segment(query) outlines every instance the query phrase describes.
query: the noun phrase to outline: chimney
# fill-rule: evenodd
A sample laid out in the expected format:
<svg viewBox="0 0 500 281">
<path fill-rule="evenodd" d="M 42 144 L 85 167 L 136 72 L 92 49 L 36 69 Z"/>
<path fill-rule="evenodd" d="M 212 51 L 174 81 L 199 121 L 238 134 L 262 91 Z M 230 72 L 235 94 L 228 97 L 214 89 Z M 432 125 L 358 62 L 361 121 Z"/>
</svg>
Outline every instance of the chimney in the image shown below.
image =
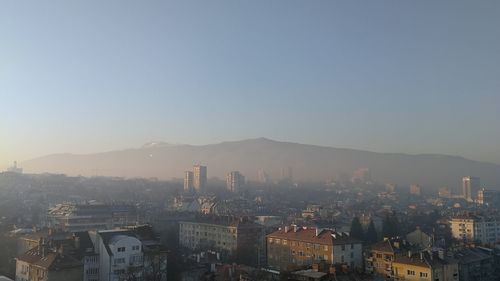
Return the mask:
<svg viewBox="0 0 500 281">
<path fill-rule="evenodd" d="M 293 227 L 294 232 L 297 232 L 298 230 L 298 226 L 294 224 Z"/>
<path fill-rule="evenodd" d="M 43 257 L 45 257 L 47 254 L 47 250 L 48 250 L 46 245 L 44 244 L 40 244 L 42 245 L 38 247 L 40 247 L 39 254 L 40 255 Z"/>
<path fill-rule="evenodd" d="M 424 252 L 420 252 L 420 259 L 423 260 L 424 260 Z"/>
<path fill-rule="evenodd" d="M 80 247 L 80 237 L 76 236 L 75 238 L 74 236 L 74 245 L 76 249 L 79 249 Z"/>
<path fill-rule="evenodd" d="M 407 254 L 408 254 L 408 258 L 411 258 L 412 257 L 412 253 L 410 249 Z"/>
<path fill-rule="evenodd" d="M 438 251 L 438 255 L 440 259 L 444 260 L 445 258 L 445 249 L 439 249 Z"/>
<path fill-rule="evenodd" d="M 287 226 L 286 227 L 285 225 L 284 230 L 286 234 L 289 230 L 289 227 Z"/>
<path fill-rule="evenodd" d="M 62 256 L 64 255 L 64 245 L 60 245 L 60 247 L 59 247 L 57 252 Z"/>
<path fill-rule="evenodd" d="M 315 236 L 318 237 L 320 233 L 320 231 L 318 227 L 316 227 L 315 232 Z"/>
</svg>

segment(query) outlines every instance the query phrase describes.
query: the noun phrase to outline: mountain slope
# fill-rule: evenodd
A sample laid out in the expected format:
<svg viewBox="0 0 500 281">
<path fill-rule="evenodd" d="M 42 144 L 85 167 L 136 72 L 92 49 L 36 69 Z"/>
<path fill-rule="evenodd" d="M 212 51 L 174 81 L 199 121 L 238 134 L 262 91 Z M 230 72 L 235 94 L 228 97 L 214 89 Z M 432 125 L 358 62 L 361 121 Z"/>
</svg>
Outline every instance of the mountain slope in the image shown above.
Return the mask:
<svg viewBox="0 0 500 281">
<path fill-rule="evenodd" d="M 183 176 L 183 171 L 190 169 L 196 163 L 207 165 L 209 177 L 217 176 L 223 178 L 228 171 L 239 170 L 250 179 L 255 179 L 259 169 L 263 169 L 273 177 L 279 178 L 282 167 L 292 167 L 294 178 L 300 180 L 325 180 L 335 178 L 342 174 L 351 174 L 354 170 L 365 167 L 370 169 L 373 180 L 381 182 L 394 182 L 400 184 L 420 183 L 421 185 L 459 187 L 462 175 L 473 175 L 481 177 L 482 185 L 495 188 L 500 182 L 500 165 L 474 161 L 460 157 L 441 155 L 413 155 L 390 153 L 379 153 L 357 150 L 335 148 L 276 141 L 262 138 L 200 146 L 184 145 L 146 145 L 141 148 L 84 155 L 56 154 L 38 158 L 22 163 L 24 171 L 34 173 L 47 172 L 89 176 L 96 175 L 134 177 L 156 177 L 162 179 L 179 178 Z"/>
</svg>

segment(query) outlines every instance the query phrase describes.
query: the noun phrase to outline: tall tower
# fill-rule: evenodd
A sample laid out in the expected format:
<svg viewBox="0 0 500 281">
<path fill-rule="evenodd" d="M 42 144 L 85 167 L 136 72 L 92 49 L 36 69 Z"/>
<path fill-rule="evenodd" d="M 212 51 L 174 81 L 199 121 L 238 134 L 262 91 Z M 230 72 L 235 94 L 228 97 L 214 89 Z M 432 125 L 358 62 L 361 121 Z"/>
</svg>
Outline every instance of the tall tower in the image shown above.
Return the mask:
<svg viewBox="0 0 500 281">
<path fill-rule="evenodd" d="M 207 166 L 195 165 L 193 168 L 194 179 L 193 180 L 193 186 L 196 191 L 201 193 L 205 192 L 206 185 L 207 179 Z"/>
<path fill-rule="evenodd" d="M 238 191 L 244 184 L 246 178 L 237 171 L 233 171 L 229 173 L 228 173 L 226 177 L 226 181 L 227 187 L 229 191 L 234 192 Z"/>
<path fill-rule="evenodd" d="M 261 183 L 268 183 L 269 181 L 269 175 L 263 170 L 265 169 L 260 169 L 258 172 L 258 181 Z"/>
<path fill-rule="evenodd" d="M 187 171 L 185 172 L 184 181 L 184 191 L 187 192 L 192 192 L 194 188 L 194 173 L 191 171 Z"/>
<path fill-rule="evenodd" d="M 467 176 L 462 178 L 462 182 L 463 196 L 467 201 L 472 202 L 474 198 L 472 196 L 476 195 L 480 187 L 480 177 Z"/>
</svg>

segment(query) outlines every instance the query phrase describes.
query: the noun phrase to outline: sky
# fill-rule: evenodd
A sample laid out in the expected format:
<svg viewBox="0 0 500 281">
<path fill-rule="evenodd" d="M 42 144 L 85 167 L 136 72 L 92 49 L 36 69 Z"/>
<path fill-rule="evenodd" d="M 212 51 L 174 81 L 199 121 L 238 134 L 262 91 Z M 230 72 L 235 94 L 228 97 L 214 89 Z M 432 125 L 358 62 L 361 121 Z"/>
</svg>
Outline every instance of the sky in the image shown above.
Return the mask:
<svg viewBox="0 0 500 281">
<path fill-rule="evenodd" d="M 258 1 L 192 1 L 188 0 L 170 1 L 89 0 L 83 1 L 11 1 L 0 2 L 0 169 L 15 160 L 21 161 L 52 153 L 89 153 L 136 147 L 150 141 L 165 141 L 171 143 L 205 144 L 260 137 L 285 141 L 386 152 L 451 154 L 500 164 L 500 16 L 500 1 L 423 0 L 419 1 L 296 1 L 292 0 Z"/>
</svg>

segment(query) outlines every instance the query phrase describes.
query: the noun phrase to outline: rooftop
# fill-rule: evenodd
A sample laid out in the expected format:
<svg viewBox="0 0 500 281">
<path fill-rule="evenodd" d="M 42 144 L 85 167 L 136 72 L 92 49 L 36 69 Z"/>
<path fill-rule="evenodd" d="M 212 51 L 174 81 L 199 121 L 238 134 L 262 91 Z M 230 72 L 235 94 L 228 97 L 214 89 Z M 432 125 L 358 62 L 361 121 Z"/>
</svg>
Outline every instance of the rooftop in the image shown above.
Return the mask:
<svg viewBox="0 0 500 281">
<path fill-rule="evenodd" d="M 302 241 L 314 243 L 332 245 L 352 244 L 363 243 L 359 240 L 351 237 L 345 233 L 341 233 L 328 229 L 323 229 L 299 227 L 295 226 L 296 227 L 288 227 L 282 228 L 268 235 L 268 237 L 285 239 L 292 240 Z"/>
</svg>

